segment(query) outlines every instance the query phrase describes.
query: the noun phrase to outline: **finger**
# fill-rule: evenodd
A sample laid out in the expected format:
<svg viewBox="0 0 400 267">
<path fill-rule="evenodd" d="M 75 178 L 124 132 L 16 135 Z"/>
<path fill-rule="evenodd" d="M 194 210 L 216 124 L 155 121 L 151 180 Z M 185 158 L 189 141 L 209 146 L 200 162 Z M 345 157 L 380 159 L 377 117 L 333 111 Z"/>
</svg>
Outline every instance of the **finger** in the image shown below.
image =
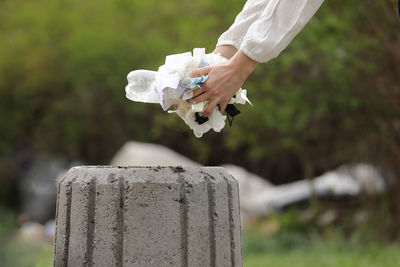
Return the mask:
<svg viewBox="0 0 400 267">
<path fill-rule="evenodd" d="M 210 71 L 211 70 L 211 66 L 205 66 L 205 67 L 194 69 L 192 72 L 192 77 L 196 77 L 204 75 L 207 75 Z"/>
<path fill-rule="evenodd" d="M 199 103 L 204 101 L 207 100 L 211 99 L 210 93 L 209 92 L 205 92 L 195 97 L 190 100 L 190 103 L 193 104 Z"/>
<path fill-rule="evenodd" d="M 220 107 L 220 112 L 223 113 L 225 112 L 226 107 L 228 103 L 229 102 L 222 102 L 224 103 L 219 103 Z"/>
<path fill-rule="evenodd" d="M 196 90 L 194 90 L 193 93 L 192 99 L 197 96 L 204 93 L 206 91 L 198 89 Z"/>
<path fill-rule="evenodd" d="M 202 116 L 205 117 L 206 117 L 210 116 L 212 112 L 215 108 L 219 101 L 219 99 L 217 99 L 213 100 L 213 101 L 209 103 L 205 110 L 203 111 Z"/>
</svg>

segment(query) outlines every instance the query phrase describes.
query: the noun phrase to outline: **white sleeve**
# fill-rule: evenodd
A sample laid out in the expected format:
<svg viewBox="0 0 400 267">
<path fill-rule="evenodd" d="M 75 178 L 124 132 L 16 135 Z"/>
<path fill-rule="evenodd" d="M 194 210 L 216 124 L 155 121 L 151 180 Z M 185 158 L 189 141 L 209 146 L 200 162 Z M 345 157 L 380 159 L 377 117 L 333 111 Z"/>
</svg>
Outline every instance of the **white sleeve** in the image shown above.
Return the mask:
<svg viewBox="0 0 400 267">
<path fill-rule="evenodd" d="M 234 22 L 227 31 L 224 32 L 219 38 L 216 46 L 225 45 L 232 45 L 238 49 L 240 49 L 241 43 L 247 32 L 251 24 L 258 20 L 262 13 L 265 9 L 270 1 L 271 0 L 248 0 L 244 6 L 242 10 L 237 16 Z"/>
<path fill-rule="evenodd" d="M 292 40 L 302 29 L 315 13 L 324 1 L 322 0 L 269 0 L 266 7 L 256 21 L 251 24 L 241 42 L 240 49 L 249 57 L 258 62 L 266 62 L 273 58 L 278 56 L 283 49 L 285 49 Z"/>
</svg>

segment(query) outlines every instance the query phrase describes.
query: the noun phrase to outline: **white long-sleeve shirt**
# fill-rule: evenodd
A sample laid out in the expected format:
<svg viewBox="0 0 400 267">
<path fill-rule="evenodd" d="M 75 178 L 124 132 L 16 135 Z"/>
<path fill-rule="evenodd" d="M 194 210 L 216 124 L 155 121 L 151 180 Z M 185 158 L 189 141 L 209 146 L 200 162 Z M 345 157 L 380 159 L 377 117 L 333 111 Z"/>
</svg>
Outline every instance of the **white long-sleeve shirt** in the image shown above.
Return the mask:
<svg viewBox="0 0 400 267">
<path fill-rule="evenodd" d="M 324 0 L 247 0 L 243 9 L 237 16 L 230 28 L 219 37 L 217 46 L 224 45 L 232 45 L 238 49 L 242 50 L 247 56 L 256 61 L 261 63 L 266 62 L 278 56 L 301 30 L 319 8 Z"/>
</svg>

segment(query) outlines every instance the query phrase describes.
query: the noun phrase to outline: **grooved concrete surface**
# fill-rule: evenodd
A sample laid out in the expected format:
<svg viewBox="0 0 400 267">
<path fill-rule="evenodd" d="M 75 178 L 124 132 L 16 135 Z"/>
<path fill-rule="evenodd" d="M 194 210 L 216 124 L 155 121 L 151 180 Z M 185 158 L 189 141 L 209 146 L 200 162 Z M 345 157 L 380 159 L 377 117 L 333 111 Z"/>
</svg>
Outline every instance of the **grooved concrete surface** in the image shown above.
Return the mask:
<svg viewBox="0 0 400 267">
<path fill-rule="evenodd" d="M 56 236 L 54 254 L 54 266 L 78 266 L 173 267 L 242 267 L 242 262 L 238 183 L 220 167 L 122 167 L 100 166 L 73 167 L 60 182 L 58 188 L 56 223 Z"/>
</svg>

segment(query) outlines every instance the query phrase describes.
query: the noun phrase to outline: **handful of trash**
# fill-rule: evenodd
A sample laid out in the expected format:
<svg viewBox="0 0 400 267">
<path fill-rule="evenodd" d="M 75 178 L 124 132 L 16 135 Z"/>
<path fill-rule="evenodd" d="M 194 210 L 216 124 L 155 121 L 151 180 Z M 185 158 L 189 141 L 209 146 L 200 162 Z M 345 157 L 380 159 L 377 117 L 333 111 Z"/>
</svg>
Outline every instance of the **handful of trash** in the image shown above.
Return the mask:
<svg viewBox="0 0 400 267">
<path fill-rule="evenodd" d="M 193 96 L 193 90 L 202 90 L 202 84 L 207 81 L 208 75 L 192 78 L 191 76 L 192 70 L 214 64 L 227 61 L 227 59 L 218 54 L 205 54 L 205 48 L 195 48 L 192 52 L 170 55 L 166 57 L 165 64 L 159 67 L 158 71 L 140 70 L 131 71 L 128 75 L 128 84 L 125 88 L 127 98 L 133 101 L 148 103 L 158 103 L 162 106 L 163 110 L 172 113 L 177 113 L 193 131 L 195 136 L 199 138 L 205 133 L 212 129 L 216 132 L 220 132 L 224 128 L 227 117 L 231 125 L 234 116 L 238 115 L 240 112 L 233 104 L 239 104 L 252 103 L 248 100 L 246 90 L 240 88 L 232 98 L 226 108 L 226 116 L 219 111 L 219 105 L 214 109 L 209 117 L 202 117 L 202 113 L 208 105 L 208 101 L 192 104 L 188 102 Z M 178 107 L 174 110 L 168 110 L 173 106 Z"/>
</svg>

